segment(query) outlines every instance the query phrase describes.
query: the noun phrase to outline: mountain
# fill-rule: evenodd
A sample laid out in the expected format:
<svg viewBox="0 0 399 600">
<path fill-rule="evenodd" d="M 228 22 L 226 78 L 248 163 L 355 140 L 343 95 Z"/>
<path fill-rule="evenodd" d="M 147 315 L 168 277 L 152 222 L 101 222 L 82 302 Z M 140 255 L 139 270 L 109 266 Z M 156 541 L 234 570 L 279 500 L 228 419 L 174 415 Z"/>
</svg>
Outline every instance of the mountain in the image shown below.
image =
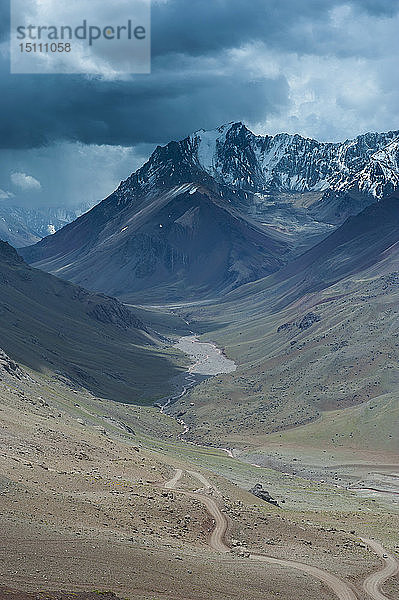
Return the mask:
<svg viewBox="0 0 399 600">
<path fill-rule="evenodd" d="M 247 440 L 247 436 L 280 432 L 273 439 L 279 445 L 285 438 L 293 442 L 297 435 L 304 445 L 335 446 L 366 449 L 371 448 L 398 452 L 397 430 L 399 369 L 398 320 L 399 284 L 399 190 L 349 219 L 328 237 L 278 272 L 233 291 L 214 306 L 194 306 L 183 311 L 184 317 L 196 331 L 202 331 L 239 364 L 236 371 L 207 381 L 170 408 L 173 415 L 184 413 L 184 421 L 191 429 L 190 440 L 222 443 L 227 447 Z M 284 434 L 283 429 L 306 426 L 292 431 L 292 435 Z"/>
<path fill-rule="evenodd" d="M 328 190 L 321 199 L 313 204 L 310 211 L 314 217 L 331 223 L 340 224 L 347 218 L 359 212 L 374 201 L 389 195 L 399 188 L 399 140 L 396 138 L 386 146 L 372 154 L 369 160 L 363 168 L 346 181 L 340 183 L 333 189 Z"/>
<path fill-rule="evenodd" d="M 32 208 L 17 206 L 11 206 L 0 203 L 0 238 L 5 241 L 18 248 L 36 243 L 41 239 L 56 232 L 70 222 L 74 220 L 89 209 L 91 205 L 83 204 L 75 208 L 71 209 L 60 207 L 42 207 Z"/>
<path fill-rule="evenodd" d="M 384 148 L 399 136 L 399 131 L 392 131 L 385 133 L 367 133 L 341 143 L 324 143 L 298 135 L 280 134 L 273 136 L 265 136 L 255 135 L 242 123 L 227 124 L 213 131 L 198 131 L 180 143 L 187 153 L 191 155 L 193 161 L 218 181 L 228 185 L 252 192 L 287 191 L 296 192 L 317 191 L 329 189 L 341 190 L 351 183 L 354 175 L 366 167 L 376 151 Z M 362 191 L 376 193 L 371 183 L 367 186 L 365 182 Z"/>
<path fill-rule="evenodd" d="M 384 147 L 371 155 L 370 159 L 362 170 L 357 173 L 350 185 L 349 189 L 355 189 L 360 192 L 372 194 L 376 198 L 380 199 L 394 192 L 399 187 L 399 138 L 395 138 L 394 140 Z"/>
<path fill-rule="evenodd" d="M 43 269 L 91 289 L 114 295 L 128 301 L 148 300 L 167 301 L 207 298 L 228 292 L 234 288 L 277 271 L 289 260 L 316 244 L 349 216 L 357 213 L 396 187 L 398 181 L 396 155 L 398 132 L 368 133 L 342 143 L 322 143 L 296 135 L 256 136 L 241 123 L 232 123 L 211 131 L 199 131 L 179 142 L 170 142 L 166 147 L 157 147 L 146 164 L 119 185 L 117 190 L 93 209 L 52 236 L 20 251 L 28 261 Z"/>
<path fill-rule="evenodd" d="M 133 313 L 115 299 L 93 293 L 28 266 L 9 244 L 0 241 L 0 332 L 1 346 L 5 353 L 22 365 L 44 373 L 65 378 L 75 386 L 82 386 L 96 394 L 116 400 L 145 402 L 164 396 L 168 381 L 180 371 L 157 339 Z"/>
<path fill-rule="evenodd" d="M 155 160 L 144 175 L 143 170 L 121 185 L 116 192 L 89 212 L 54 235 L 46 238 L 36 246 L 22 250 L 23 255 L 39 267 L 91 289 L 103 291 L 129 301 L 146 298 L 173 301 L 189 298 L 212 297 L 277 270 L 283 263 L 282 259 L 291 246 L 282 233 L 265 231 L 234 209 L 231 202 L 231 193 L 219 186 L 210 178 L 194 172 L 177 175 L 172 161 L 169 175 L 166 171 L 167 164 L 163 163 L 162 183 L 158 180 L 155 185 L 150 185 Z M 197 182 L 178 185 L 172 184 L 184 178 Z"/>
<path fill-rule="evenodd" d="M 219 182 L 253 193 L 240 208 L 260 221 L 281 218 L 281 214 L 275 212 L 282 202 L 289 205 L 288 216 L 284 215 L 282 224 L 294 227 L 300 225 L 292 215 L 292 210 L 299 196 L 301 206 L 305 202 L 309 207 L 309 211 L 302 211 L 302 219 L 309 224 L 308 231 L 314 229 L 317 222 L 341 224 L 347 217 L 358 213 L 368 205 L 395 190 L 399 181 L 398 158 L 399 131 L 391 131 L 384 133 L 367 133 L 341 143 L 324 143 L 298 135 L 280 134 L 273 136 L 254 135 L 242 122 L 226 125 L 212 131 L 199 131 L 181 142 L 193 161 Z"/>
</svg>

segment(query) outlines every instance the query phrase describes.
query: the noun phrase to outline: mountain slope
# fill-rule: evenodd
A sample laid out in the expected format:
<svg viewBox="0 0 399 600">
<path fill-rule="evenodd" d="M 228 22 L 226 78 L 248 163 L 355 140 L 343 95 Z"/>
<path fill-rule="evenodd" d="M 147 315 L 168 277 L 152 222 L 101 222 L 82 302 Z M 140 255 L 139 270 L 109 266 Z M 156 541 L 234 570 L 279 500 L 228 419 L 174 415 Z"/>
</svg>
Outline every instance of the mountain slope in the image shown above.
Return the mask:
<svg viewBox="0 0 399 600">
<path fill-rule="evenodd" d="M 227 295 L 219 305 L 196 307 L 184 311 L 184 317 L 197 332 L 205 322 L 208 337 L 224 349 L 227 355 L 238 363 L 237 371 L 205 382 L 171 408 L 173 415 L 184 412 L 184 421 L 190 428 L 191 439 L 215 443 L 217 439 L 229 448 L 243 445 L 256 434 L 260 436 L 317 421 L 318 427 L 302 428 L 301 434 L 305 444 L 368 449 L 397 452 L 399 361 L 399 329 L 398 312 L 399 290 L 399 192 L 363 210 L 360 215 L 353 217 L 321 243 L 276 273 L 262 280 L 244 286 Z M 316 430 L 322 441 L 311 438 Z M 209 331 L 212 320 L 215 326 Z"/>
<path fill-rule="evenodd" d="M 282 258 L 291 246 L 283 235 L 276 232 L 266 232 L 237 212 L 232 206 L 223 189 L 210 180 L 207 186 L 190 183 L 164 189 L 159 182 L 152 186 L 136 181 L 122 184 L 116 193 L 82 217 L 59 232 L 35 246 L 21 251 L 35 265 L 91 289 L 100 290 L 127 300 L 147 297 L 173 301 L 188 298 L 211 297 L 230 290 L 239 285 L 264 276 L 276 270 L 283 264 Z M 196 173 L 189 172 L 186 176 L 195 177 Z M 167 180 L 173 182 L 173 176 Z"/>
<path fill-rule="evenodd" d="M 346 220 L 345 223 L 320 242 L 275 273 L 261 280 L 242 286 L 228 295 L 225 300 L 237 304 L 237 309 L 246 311 L 251 310 L 265 302 L 275 311 L 301 297 L 321 290 L 347 277 L 369 268 L 380 272 L 388 273 L 395 268 L 397 247 L 399 236 L 399 190 L 390 196 L 365 208 L 361 213 Z"/>
<path fill-rule="evenodd" d="M 344 278 L 381 263 L 386 258 L 387 254 L 391 255 L 399 240 L 399 191 L 369 206 L 359 214 L 346 220 L 344 224 L 324 240 L 288 265 L 278 276 L 279 281 L 287 281 L 295 297 L 321 289 Z M 297 282 L 293 291 L 293 277 Z"/>
<path fill-rule="evenodd" d="M 167 353 L 155 344 L 155 340 L 145 331 L 145 327 L 135 315 L 114 299 L 101 295 L 97 295 L 26 265 L 13 248 L 6 243 L 0 241 L 0 332 L 1 346 L 7 354 L 20 363 L 35 370 L 67 377 L 75 385 L 81 385 L 98 395 L 116 400 L 145 402 L 164 396 L 168 380 L 179 372 Z"/>
</svg>

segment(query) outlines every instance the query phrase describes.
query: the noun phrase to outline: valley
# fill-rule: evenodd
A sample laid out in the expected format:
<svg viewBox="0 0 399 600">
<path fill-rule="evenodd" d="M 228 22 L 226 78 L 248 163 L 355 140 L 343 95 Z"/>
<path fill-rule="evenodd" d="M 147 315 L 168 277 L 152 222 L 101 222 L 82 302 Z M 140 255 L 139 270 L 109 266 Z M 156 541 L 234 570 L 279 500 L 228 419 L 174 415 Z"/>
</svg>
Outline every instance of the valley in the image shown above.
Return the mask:
<svg viewBox="0 0 399 600">
<path fill-rule="evenodd" d="M 392 599 L 397 591 L 395 578 L 367 579 L 382 569 L 380 559 L 360 538 L 378 538 L 390 556 L 390 547 L 394 551 L 398 514 L 387 510 L 383 503 L 364 498 L 340 488 L 281 473 L 269 467 L 253 467 L 219 449 L 188 444 L 179 438 L 181 426 L 155 408 L 121 404 L 71 390 L 35 373 L 21 370 L 17 379 L 6 370 L 2 371 L 0 419 L 4 433 L 0 454 L 2 507 L 0 525 L 5 545 L 0 545 L 2 589 L 83 591 L 110 589 L 121 598 L 164 598 L 166 592 L 168 598 L 228 598 L 240 588 L 239 581 L 246 581 L 241 597 L 262 598 L 267 594 L 290 598 L 288 590 L 294 584 L 297 598 L 370 598 L 362 588 L 365 581 Z M 246 491 L 259 481 L 278 499 L 280 507 L 268 504 Z M 293 554 L 301 558 L 298 564 L 291 563 Z M 158 581 L 151 576 L 156 567 Z"/>
<path fill-rule="evenodd" d="M 15 251 L 8 243 L 0 242 L 0 463 L 0 559 L 1 597 L 31 600 L 18 594 L 75 594 L 115 594 L 119 598 L 150 600 L 253 600 L 271 598 L 303 600 L 393 600 L 398 596 L 399 460 L 399 319 L 399 202 L 395 166 L 398 132 L 366 134 L 337 145 L 284 134 L 257 137 L 239 122 L 157 147 L 148 161 L 96 207 L 36 244 Z"/>
</svg>

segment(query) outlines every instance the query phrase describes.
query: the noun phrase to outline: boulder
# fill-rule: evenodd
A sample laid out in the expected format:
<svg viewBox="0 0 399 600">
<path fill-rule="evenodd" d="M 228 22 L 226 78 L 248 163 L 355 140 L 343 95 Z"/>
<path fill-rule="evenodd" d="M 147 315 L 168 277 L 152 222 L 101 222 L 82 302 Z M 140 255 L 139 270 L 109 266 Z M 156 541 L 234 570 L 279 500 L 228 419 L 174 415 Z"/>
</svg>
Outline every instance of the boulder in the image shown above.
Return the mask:
<svg viewBox="0 0 399 600">
<path fill-rule="evenodd" d="M 254 487 L 249 490 L 252 494 L 261 499 L 276 506 L 279 506 L 278 502 L 273 498 L 267 490 L 263 489 L 263 485 L 258 483 L 254 485 Z"/>
</svg>

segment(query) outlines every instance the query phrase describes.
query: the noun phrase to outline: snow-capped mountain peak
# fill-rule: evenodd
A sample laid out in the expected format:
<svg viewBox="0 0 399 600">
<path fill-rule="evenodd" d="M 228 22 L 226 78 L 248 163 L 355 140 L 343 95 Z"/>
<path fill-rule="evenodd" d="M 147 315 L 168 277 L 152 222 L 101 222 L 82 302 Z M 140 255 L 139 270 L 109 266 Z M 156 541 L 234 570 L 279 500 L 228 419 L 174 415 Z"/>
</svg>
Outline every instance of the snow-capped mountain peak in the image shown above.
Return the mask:
<svg viewBox="0 0 399 600">
<path fill-rule="evenodd" d="M 369 162 L 364 169 L 362 169 L 355 179 L 355 183 L 360 191 L 370 193 L 375 197 L 379 199 L 398 188 L 399 184 L 399 137 L 396 137 L 392 142 L 382 149 L 374 153 L 371 157 Z"/>
<path fill-rule="evenodd" d="M 225 124 L 215 129 L 197 131 L 177 144 L 184 149 L 184 158 L 221 183 L 248 191 L 264 193 L 272 190 L 298 192 L 332 190 L 340 191 L 353 184 L 358 173 L 367 167 L 370 161 L 374 163 L 377 159 L 375 155 L 394 141 L 398 135 L 398 130 L 385 133 L 367 133 L 341 143 L 321 142 L 295 134 L 255 135 L 241 122 Z M 362 191 L 378 196 L 376 188 L 371 182 L 369 188 Z"/>
</svg>

